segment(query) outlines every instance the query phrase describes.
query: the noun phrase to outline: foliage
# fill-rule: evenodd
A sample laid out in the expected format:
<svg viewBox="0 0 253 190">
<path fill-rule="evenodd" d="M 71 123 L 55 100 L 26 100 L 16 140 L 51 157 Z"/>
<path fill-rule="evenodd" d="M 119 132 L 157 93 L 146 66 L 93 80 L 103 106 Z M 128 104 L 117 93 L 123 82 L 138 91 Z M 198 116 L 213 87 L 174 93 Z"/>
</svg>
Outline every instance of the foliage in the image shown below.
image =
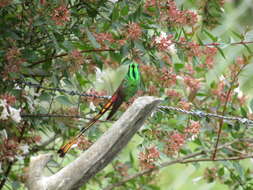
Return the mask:
<svg viewBox="0 0 253 190">
<path fill-rule="evenodd" d="M 252 31 L 244 26 L 243 22 L 233 25 L 234 21 L 227 17 L 235 14 L 236 10 L 249 10 L 247 1 L 240 2 L 217 0 L 190 0 L 186 1 L 160 0 L 85 0 L 51 0 L 1 0 L 0 5 L 0 121 L 0 189 L 24 189 L 25 173 L 31 156 L 46 152 L 55 152 L 64 141 L 74 135 L 87 122 L 86 118 L 99 110 L 99 106 L 104 100 L 90 97 L 72 96 L 63 92 L 46 90 L 38 87 L 31 87 L 18 82 L 24 80 L 50 88 L 59 88 L 99 95 L 107 95 L 110 91 L 97 91 L 94 85 L 99 76 L 95 71 L 116 69 L 127 59 L 137 61 L 140 66 L 145 90 L 141 90 L 138 95 L 152 95 L 164 98 L 164 105 L 176 106 L 187 110 L 196 109 L 219 114 L 252 118 L 251 109 L 253 105 L 249 94 L 252 90 L 251 64 L 252 46 Z M 157 112 L 148 120 L 135 137 L 132 143 L 119 155 L 119 159 L 110 164 L 107 168 L 96 175 L 83 189 L 100 189 L 111 186 L 120 189 L 169 189 L 162 186 L 158 180 L 174 174 L 169 169 L 167 173 L 153 171 L 174 163 L 191 164 L 196 170 L 200 167 L 201 181 L 207 184 L 215 182 L 223 188 L 236 189 L 252 189 L 252 169 L 247 162 L 238 161 L 252 156 L 252 129 L 240 123 L 209 118 L 202 119 L 173 112 Z M 88 148 L 106 129 L 107 123 L 101 122 L 87 133 L 80 141 L 77 148 L 70 151 L 69 159 L 64 161 L 64 165 L 70 162 L 83 150 Z M 69 117 L 61 117 L 65 115 L 81 115 L 83 118 Z M 118 185 L 126 176 L 131 177 L 122 185 Z M 126 104 L 120 108 L 122 112 L 127 108 Z M 201 162 L 214 162 L 206 166 Z M 56 164 L 62 161 L 55 157 Z M 142 175 L 142 171 L 147 171 L 148 175 Z M 54 166 L 49 166 L 50 172 Z M 57 164 L 58 168 L 63 167 Z"/>
</svg>

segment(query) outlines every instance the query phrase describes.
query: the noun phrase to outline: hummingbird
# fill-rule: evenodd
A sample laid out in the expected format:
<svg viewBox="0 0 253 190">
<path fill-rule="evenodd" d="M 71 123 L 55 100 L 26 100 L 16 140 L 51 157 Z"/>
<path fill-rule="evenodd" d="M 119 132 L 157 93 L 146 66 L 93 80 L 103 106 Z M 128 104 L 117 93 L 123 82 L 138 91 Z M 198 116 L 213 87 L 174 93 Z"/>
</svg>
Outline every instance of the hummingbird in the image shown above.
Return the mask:
<svg viewBox="0 0 253 190">
<path fill-rule="evenodd" d="M 82 128 L 79 133 L 68 142 L 61 147 L 58 151 L 58 153 L 60 157 L 64 157 L 65 155 L 72 146 L 77 143 L 78 139 L 91 127 L 110 109 L 112 110 L 110 112 L 106 119 L 107 120 L 109 120 L 117 111 L 123 102 L 128 102 L 130 98 L 131 98 L 135 95 L 138 90 L 140 86 L 140 76 L 139 65 L 135 62 L 131 62 L 128 66 L 128 70 L 125 76 L 117 89 L 113 94 L 109 100 L 107 102 L 102 108 L 97 115 L 94 116 L 87 125 Z"/>
</svg>

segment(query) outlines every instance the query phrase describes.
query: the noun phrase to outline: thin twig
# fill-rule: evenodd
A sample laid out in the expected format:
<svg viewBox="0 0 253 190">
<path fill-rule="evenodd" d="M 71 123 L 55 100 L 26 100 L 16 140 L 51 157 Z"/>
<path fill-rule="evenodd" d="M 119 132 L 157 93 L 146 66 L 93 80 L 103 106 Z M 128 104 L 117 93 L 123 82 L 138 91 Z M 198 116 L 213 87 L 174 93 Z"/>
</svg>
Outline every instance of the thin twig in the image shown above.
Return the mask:
<svg viewBox="0 0 253 190">
<path fill-rule="evenodd" d="M 0 190 L 4 187 L 5 184 L 7 179 L 8 179 L 8 177 L 14 163 L 15 163 L 15 159 L 14 161 L 9 161 L 7 162 L 8 164 L 6 171 L 4 173 L 3 178 L 0 183 Z M 25 132 L 26 126 L 26 121 L 22 126 L 21 130 L 20 135 L 18 138 L 18 143 L 20 143 L 21 142 Z"/>
<path fill-rule="evenodd" d="M 63 57 L 69 55 L 69 53 L 60 53 L 62 54 L 55 55 L 39 61 L 31 63 L 33 64 L 31 65 L 30 66 L 30 67 L 34 67 L 36 65 L 49 61 L 56 58 Z M 97 52 L 112 51 L 119 51 L 116 49 L 93 49 L 89 50 L 84 50 L 78 51 L 81 53 Z"/>
<path fill-rule="evenodd" d="M 231 93 L 234 86 L 234 84 L 238 78 L 239 75 L 243 69 L 246 65 L 247 64 L 243 65 L 237 73 L 235 77 L 234 77 L 232 81 L 229 89 L 226 95 L 225 103 L 223 109 L 222 114 L 220 115 L 224 116 L 226 111 L 229 98 Z M 219 126 L 217 139 L 214 148 L 215 146 L 214 150 L 214 154 L 213 152 L 212 159 L 214 160 L 216 156 L 217 150 L 217 149 L 219 142 L 221 134 L 222 127 L 224 122 L 224 120 L 222 117 L 219 122 Z"/>
<path fill-rule="evenodd" d="M 214 161 L 210 158 L 203 158 L 188 160 L 188 159 L 196 157 L 202 155 L 206 155 L 207 153 L 207 152 L 203 150 L 203 151 L 196 152 L 181 158 L 175 159 L 177 160 L 168 161 L 164 162 L 157 166 L 153 168 L 144 170 L 135 174 L 132 175 L 124 178 L 119 182 L 112 185 L 108 186 L 102 190 L 111 190 L 115 188 L 116 187 L 120 186 L 133 179 L 153 172 L 154 171 L 159 170 L 170 165 L 179 163 L 184 164 L 194 162 L 201 162 Z M 222 149 L 223 148 L 231 145 L 239 141 L 244 141 L 244 139 L 239 139 L 232 141 L 219 146 L 218 149 Z M 240 158 L 246 159 L 246 157 L 241 157 L 237 156 L 239 157 L 230 157 L 226 160 L 236 160 Z M 227 158 L 222 158 L 214 160 L 215 161 L 225 161 L 223 160 Z M 248 156 L 247 158 L 251 156 L 252 158 L 253 156 L 253 155 L 246 155 Z"/>
<path fill-rule="evenodd" d="M 217 42 L 202 44 L 205 46 L 213 46 L 228 45 L 242 45 L 249 44 L 253 44 L 253 41 L 240 41 L 240 42 L 226 43 L 215 43 Z"/>
<path fill-rule="evenodd" d="M 25 113 L 21 114 L 21 117 L 26 118 L 26 117 L 30 118 L 28 117 L 35 118 L 41 118 L 45 117 L 52 118 L 81 118 L 87 120 L 91 120 L 94 118 L 89 118 L 79 115 L 73 115 L 57 114 L 30 114 Z M 112 120 L 110 120 L 97 120 L 100 122 L 108 122 Z"/>
<path fill-rule="evenodd" d="M 116 187 L 120 186 L 129 181 L 137 177 L 142 176 L 146 174 L 150 173 L 156 170 L 158 170 L 164 167 L 166 167 L 173 164 L 183 164 L 199 162 L 211 162 L 216 161 L 214 162 L 221 161 L 230 161 L 241 160 L 251 158 L 253 158 L 253 156 L 252 154 L 244 156 L 237 156 L 233 157 L 219 158 L 214 160 L 211 158 L 206 158 L 192 159 L 188 159 L 201 155 L 203 155 L 203 152 L 199 152 L 199 153 L 194 154 L 184 157 L 183 158 L 167 162 L 162 163 L 160 166 L 150 169 L 145 170 L 135 174 L 127 177 L 123 179 L 123 180 L 119 182 L 109 186 L 103 189 L 104 190 L 111 190 Z"/>
</svg>

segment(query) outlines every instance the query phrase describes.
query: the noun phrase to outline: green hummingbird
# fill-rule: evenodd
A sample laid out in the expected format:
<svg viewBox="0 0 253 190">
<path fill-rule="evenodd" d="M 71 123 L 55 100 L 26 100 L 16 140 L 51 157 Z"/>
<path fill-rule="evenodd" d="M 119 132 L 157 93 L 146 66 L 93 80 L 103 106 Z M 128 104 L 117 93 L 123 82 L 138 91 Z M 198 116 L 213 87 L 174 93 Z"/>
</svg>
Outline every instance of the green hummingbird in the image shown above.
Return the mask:
<svg viewBox="0 0 253 190">
<path fill-rule="evenodd" d="M 139 65 L 135 62 L 130 62 L 130 64 L 128 64 L 128 70 L 125 76 L 117 89 L 111 97 L 107 102 L 102 108 L 98 114 L 93 118 L 91 120 L 85 127 L 83 127 L 77 135 L 64 145 L 58 150 L 58 153 L 60 157 L 64 157 L 68 150 L 75 144 L 76 144 L 79 138 L 86 131 L 98 121 L 100 117 L 110 109 L 112 110 L 110 112 L 106 119 L 107 120 L 109 120 L 116 112 L 119 108 L 123 102 L 126 102 L 135 95 L 138 90 L 140 86 L 140 76 Z"/>
</svg>

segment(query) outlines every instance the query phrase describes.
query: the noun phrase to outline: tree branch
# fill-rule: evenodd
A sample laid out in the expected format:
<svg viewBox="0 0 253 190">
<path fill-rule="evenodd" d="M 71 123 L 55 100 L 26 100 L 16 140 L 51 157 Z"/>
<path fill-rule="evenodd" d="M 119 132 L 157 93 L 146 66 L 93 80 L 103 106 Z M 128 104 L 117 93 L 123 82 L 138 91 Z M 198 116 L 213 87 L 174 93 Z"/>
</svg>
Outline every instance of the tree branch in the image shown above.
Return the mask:
<svg viewBox="0 0 253 190">
<path fill-rule="evenodd" d="M 60 53 L 62 54 L 54 55 L 52 56 L 42 60 L 38 61 L 32 63 L 29 67 L 33 67 L 37 65 L 51 60 L 54 59 L 61 57 L 63 57 L 69 55 L 69 53 Z M 92 49 L 90 50 L 82 50 L 78 52 L 83 53 L 98 52 L 113 51 L 119 51 L 116 49 Z"/>
<path fill-rule="evenodd" d="M 238 156 L 238 157 L 222 158 L 214 160 L 213 160 L 210 158 L 201 158 L 188 160 L 188 159 L 198 157 L 196 156 L 206 155 L 207 153 L 206 151 L 202 150 L 203 151 L 196 152 L 177 159 L 175 160 L 166 161 L 157 166 L 153 168 L 146 169 L 130 176 L 128 176 L 124 178 L 120 181 L 114 184 L 110 185 L 103 189 L 104 190 L 111 190 L 115 188 L 116 187 L 120 186 L 133 179 L 139 177 L 153 172 L 154 171 L 159 170 L 170 165 L 177 164 L 179 163 L 184 164 L 194 162 L 220 161 L 231 160 L 236 160 L 245 159 L 250 157 L 253 156 L 253 155 L 246 155 L 242 157 Z M 237 142 L 244 141 L 248 141 L 252 139 L 238 139 L 231 142 L 229 142 L 219 146 L 217 149 L 220 150 L 218 149 L 226 148 L 233 144 Z"/>
<path fill-rule="evenodd" d="M 119 120 L 114 123 L 112 127 L 91 146 L 88 150 L 83 153 L 74 161 L 65 167 L 55 174 L 47 177 L 42 175 L 43 170 L 46 164 L 50 159 L 50 155 L 41 155 L 31 160 L 28 178 L 27 182 L 27 186 L 29 190 L 38 189 L 44 189 L 51 190 L 56 189 L 65 190 L 76 189 L 80 187 L 88 181 L 92 177 L 114 159 L 116 156 L 130 140 L 133 136 L 143 124 L 146 119 L 161 101 L 161 99 L 147 96 L 138 98 L 128 110 L 123 114 Z"/>
<path fill-rule="evenodd" d="M 235 77 L 233 79 L 230 85 L 230 87 L 226 95 L 225 103 L 223 109 L 222 114 L 220 115 L 224 116 L 227 109 L 227 105 L 229 100 L 230 95 L 232 92 L 232 90 L 236 81 L 238 80 L 239 75 L 246 65 L 247 64 L 243 65 L 237 73 Z M 219 142 L 221 136 L 221 132 L 224 121 L 225 120 L 221 119 L 219 121 L 219 126 L 217 135 L 217 139 L 214 146 L 214 151 L 212 157 L 213 160 L 215 160 L 216 155 Z"/>
</svg>

